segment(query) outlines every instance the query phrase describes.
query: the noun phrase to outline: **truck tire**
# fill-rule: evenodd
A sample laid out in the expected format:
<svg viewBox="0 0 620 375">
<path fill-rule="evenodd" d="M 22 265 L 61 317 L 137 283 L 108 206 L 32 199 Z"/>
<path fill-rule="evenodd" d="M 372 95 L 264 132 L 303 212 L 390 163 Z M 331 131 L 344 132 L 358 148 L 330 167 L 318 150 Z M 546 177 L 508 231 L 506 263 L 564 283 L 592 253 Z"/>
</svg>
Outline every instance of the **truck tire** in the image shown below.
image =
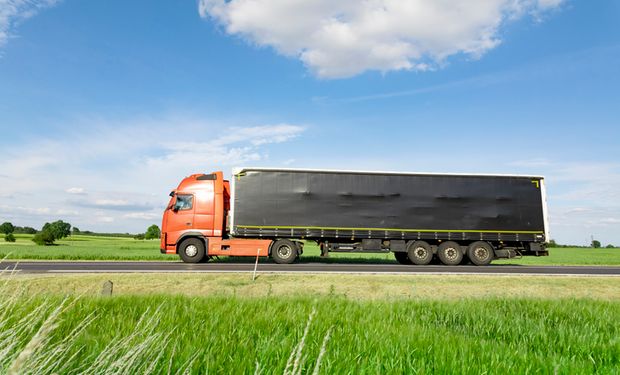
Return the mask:
<svg viewBox="0 0 620 375">
<path fill-rule="evenodd" d="M 190 238 L 182 241 L 178 248 L 178 253 L 183 262 L 188 263 L 198 263 L 202 261 L 205 257 L 205 245 L 203 241 L 197 238 Z"/>
<path fill-rule="evenodd" d="M 433 258 L 433 254 L 430 246 L 427 242 L 423 241 L 416 241 L 407 245 L 407 250 L 408 258 L 413 264 L 418 265 L 427 265 L 431 262 Z"/>
<path fill-rule="evenodd" d="M 439 258 L 444 265 L 454 266 L 460 264 L 463 259 L 463 254 L 461 248 L 459 244 L 453 241 L 447 241 L 440 244 L 437 250 L 437 254 Z"/>
<path fill-rule="evenodd" d="M 288 264 L 293 263 L 296 259 L 298 255 L 297 247 L 295 243 L 289 240 L 282 239 L 276 241 L 272 244 L 271 251 L 271 257 L 275 263 L 282 264 Z"/>
<path fill-rule="evenodd" d="M 394 256 L 397 262 L 404 265 L 411 265 L 412 263 L 408 257 L 406 252 L 393 252 Z"/>
<path fill-rule="evenodd" d="M 494 257 L 494 251 L 492 246 L 488 243 L 484 241 L 478 241 L 469 245 L 467 252 L 468 257 L 472 263 L 478 266 L 482 266 L 490 264 Z"/>
</svg>

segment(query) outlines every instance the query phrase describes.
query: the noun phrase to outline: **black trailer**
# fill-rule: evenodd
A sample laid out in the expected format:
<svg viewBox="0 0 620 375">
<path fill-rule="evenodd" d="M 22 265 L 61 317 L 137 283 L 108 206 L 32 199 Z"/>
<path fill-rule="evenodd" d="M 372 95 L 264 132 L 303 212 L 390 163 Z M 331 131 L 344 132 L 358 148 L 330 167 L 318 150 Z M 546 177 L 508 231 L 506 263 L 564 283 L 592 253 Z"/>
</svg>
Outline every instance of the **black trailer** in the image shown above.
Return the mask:
<svg viewBox="0 0 620 375">
<path fill-rule="evenodd" d="M 548 255 L 543 244 L 548 240 L 544 177 L 538 176 L 449 174 L 379 172 L 247 168 L 233 171 L 230 223 L 232 236 L 239 237 L 316 240 L 325 256 L 331 251 L 367 251 L 371 252 L 392 251 L 401 263 L 429 264 L 435 253 L 444 264 L 457 264 L 468 258 L 476 264 L 487 264 L 494 258 L 521 255 Z"/>
</svg>

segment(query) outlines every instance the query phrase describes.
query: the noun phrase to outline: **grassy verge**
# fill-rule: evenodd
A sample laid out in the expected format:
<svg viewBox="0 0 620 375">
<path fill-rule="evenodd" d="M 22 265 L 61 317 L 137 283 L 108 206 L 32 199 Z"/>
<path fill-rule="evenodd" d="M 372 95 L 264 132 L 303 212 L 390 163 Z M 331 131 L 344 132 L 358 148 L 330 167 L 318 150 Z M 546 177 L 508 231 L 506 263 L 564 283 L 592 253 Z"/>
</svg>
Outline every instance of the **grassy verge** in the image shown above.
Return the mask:
<svg viewBox="0 0 620 375">
<path fill-rule="evenodd" d="M 8 255 L 8 259 L 53 260 L 143 260 L 178 261 L 178 257 L 171 255 L 163 255 L 159 253 L 159 241 L 155 240 L 146 241 L 126 238 L 78 235 L 59 241 L 56 246 L 37 246 L 31 241 L 32 235 L 16 235 L 17 239 L 15 243 L 0 242 L 0 259 Z M 520 259 L 496 260 L 493 264 L 552 265 L 620 265 L 620 249 L 558 248 L 551 248 L 549 257 L 524 257 Z M 320 252 L 315 243 L 307 242 L 301 261 L 307 262 L 350 263 L 396 263 L 391 253 L 381 254 L 332 253 L 329 258 L 319 258 Z M 219 262 L 251 262 L 250 258 L 232 258 L 224 257 L 214 261 Z"/>
<path fill-rule="evenodd" d="M 387 300 L 410 299 L 445 300 L 497 298 L 588 298 L 620 301 L 620 277 L 513 276 L 467 275 L 344 275 L 321 274 L 309 275 L 285 274 L 260 274 L 254 283 L 249 274 L 101 274 L 79 275 L 21 275 L 8 280 L 8 287 L 22 290 L 30 294 L 59 295 L 78 295 L 98 293 L 104 281 L 112 280 L 115 294 L 140 295 L 183 294 L 191 297 L 305 297 L 319 298 L 326 297 L 345 297 L 354 300 Z"/>
<path fill-rule="evenodd" d="M 620 364 L 620 330 L 616 321 L 620 311 L 620 303 L 589 300 L 568 300 L 496 299 L 449 301 L 408 300 L 388 301 L 355 301 L 340 297 L 323 298 L 226 297 L 140 296 L 45 298 L 17 294 L 0 302 L 0 373 L 41 374 L 113 373 L 120 374 L 153 373 L 315 373 L 404 373 L 460 373 L 469 374 L 492 373 L 614 373 Z"/>
</svg>

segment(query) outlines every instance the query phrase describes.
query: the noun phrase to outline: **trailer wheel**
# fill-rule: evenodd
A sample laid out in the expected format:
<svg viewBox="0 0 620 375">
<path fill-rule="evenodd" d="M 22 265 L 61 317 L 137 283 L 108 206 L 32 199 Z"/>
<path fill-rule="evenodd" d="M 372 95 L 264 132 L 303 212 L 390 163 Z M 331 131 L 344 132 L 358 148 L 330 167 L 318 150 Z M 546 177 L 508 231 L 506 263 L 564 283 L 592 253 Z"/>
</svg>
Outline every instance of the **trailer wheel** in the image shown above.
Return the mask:
<svg viewBox="0 0 620 375">
<path fill-rule="evenodd" d="M 298 253 L 296 244 L 290 240 L 282 239 L 274 242 L 271 248 L 271 256 L 274 261 L 279 264 L 289 264 L 294 262 L 297 257 Z"/>
<path fill-rule="evenodd" d="M 205 247 L 204 242 L 197 238 L 190 238 L 181 242 L 178 248 L 178 252 L 181 259 L 186 263 L 198 263 L 202 261 L 205 257 Z"/>
<path fill-rule="evenodd" d="M 469 245 L 467 252 L 468 256 L 472 263 L 478 266 L 482 266 L 490 264 L 494 257 L 494 251 L 492 246 L 488 243 L 484 241 L 478 241 Z"/>
<path fill-rule="evenodd" d="M 413 264 L 420 265 L 427 265 L 431 262 L 433 258 L 433 254 L 430 246 L 427 242 L 423 241 L 415 241 L 407 246 L 408 259 L 409 258 Z"/>
<path fill-rule="evenodd" d="M 451 265 L 451 266 L 460 264 L 463 259 L 463 254 L 459 244 L 455 242 L 451 241 L 447 241 L 440 244 L 437 250 L 437 254 L 439 258 L 444 265 Z"/>
<path fill-rule="evenodd" d="M 408 257 L 406 252 L 393 252 L 394 256 L 397 262 L 404 265 L 411 265 L 412 263 L 410 259 Z"/>
</svg>

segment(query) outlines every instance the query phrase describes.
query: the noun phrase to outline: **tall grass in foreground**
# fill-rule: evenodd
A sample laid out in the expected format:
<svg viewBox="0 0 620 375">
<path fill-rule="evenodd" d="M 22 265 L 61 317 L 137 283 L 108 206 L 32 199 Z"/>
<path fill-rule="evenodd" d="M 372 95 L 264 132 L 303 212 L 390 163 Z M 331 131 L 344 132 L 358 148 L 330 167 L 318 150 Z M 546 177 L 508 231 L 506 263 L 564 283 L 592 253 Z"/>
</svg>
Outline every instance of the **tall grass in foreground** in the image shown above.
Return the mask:
<svg viewBox="0 0 620 375">
<path fill-rule="evenodd" d="M 620 303 L 588 300 L 558 300 L 554 301 L 515 299 L 465 300 L 451 302 L 416 300 L 356 302 L 339 297 L 307 298 L 252 298 L 228 297 L 193 298 L 177 296 L 47 297 L 34 296 L 0 286 L 0 374 L 64 374 L 231 373 L 290 374 L 315 373 L 561 373 L 617 373 L 620 363 Z"/>
</svg>

